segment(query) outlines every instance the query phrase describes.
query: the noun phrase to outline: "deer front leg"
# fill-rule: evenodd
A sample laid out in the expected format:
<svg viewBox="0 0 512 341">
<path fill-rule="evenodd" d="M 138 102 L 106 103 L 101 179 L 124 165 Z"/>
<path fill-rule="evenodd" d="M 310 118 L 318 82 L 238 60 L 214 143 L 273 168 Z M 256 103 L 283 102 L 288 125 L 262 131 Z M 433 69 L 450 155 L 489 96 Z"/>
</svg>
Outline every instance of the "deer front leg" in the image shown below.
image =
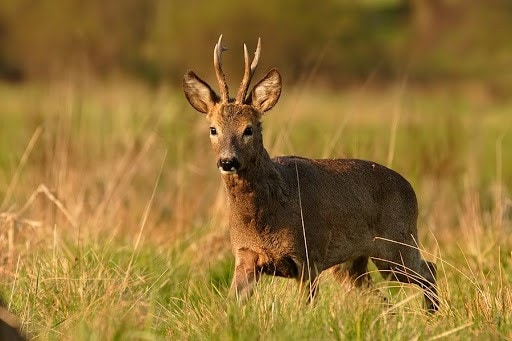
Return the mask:
<svg viewBox="0 0 512 341">
<path fill-rule="evenodd" d="M 235 268 L 234 275 L 231 287 L 231 295 L 234 295 L 239 302 L 243 302 L 251 296 L 255 284 L 259 279 L 260 273 L 257 267 L 258 254 L 248 249 L 238 249 L 235 255 Z"/>
</svg>

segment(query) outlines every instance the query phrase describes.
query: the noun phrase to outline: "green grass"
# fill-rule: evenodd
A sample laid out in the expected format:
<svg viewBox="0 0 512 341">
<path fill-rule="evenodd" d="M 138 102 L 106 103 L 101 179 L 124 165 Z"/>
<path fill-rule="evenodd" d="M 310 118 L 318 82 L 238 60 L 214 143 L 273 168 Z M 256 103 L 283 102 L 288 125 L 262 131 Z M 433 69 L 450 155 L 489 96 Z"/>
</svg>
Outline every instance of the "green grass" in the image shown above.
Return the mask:
<svg viewBox="0 0 512 341">
<path fill-rule="evenodd" d="M 420 204 L 419 235 L 424 257 L 437 263 L 441 310 L 430 317 L 422 308 L 422 293 L 416 288 L 385 281 L 371 268 L 376 291 L 361 291 L 335 282 L 328 272 L 321 276 L 320 293 L 314 305 L 308 307 L 293 280 L 265 277 L 248 303 L 241 307 L 227 297 L 234 261 L 230 252 L 225 197 L 210 149 L 204 117 L 190 109 L 180 92 L 169 89 L 151 90 L 130 85 L 106 84 L 92 88 L 67 85 L 0 87 L 0 201 L 0 297 L 20 319 L 22 331 L 37 339 L 91 340 L 244 339 L 308 340 L 315 339 L 494 339 L 512 337 L 512 253 L 512 196 L 512 103 L 475 97 L 472 92 L 458 91 L 448 96 L 441 91 L 403 87 L 348 89 L 335 93 L 305 88 L 285 91 L 280 104 L 264 118 L 265 143 L 272 155 L 293 153 L 310 157 L 354 157 L 370 159 L 393 167 L 413 182 Z"/>
</svg>

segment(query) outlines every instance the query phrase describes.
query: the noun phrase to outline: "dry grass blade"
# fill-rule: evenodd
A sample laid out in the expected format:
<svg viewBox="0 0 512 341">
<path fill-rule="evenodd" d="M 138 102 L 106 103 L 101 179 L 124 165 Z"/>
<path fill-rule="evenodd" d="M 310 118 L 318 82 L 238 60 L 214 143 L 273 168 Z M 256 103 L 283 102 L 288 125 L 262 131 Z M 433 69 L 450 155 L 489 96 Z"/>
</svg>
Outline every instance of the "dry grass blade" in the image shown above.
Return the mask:
<svg viewBox="0 0 512 341">
<path fill-rule="evenodd" d="M 303 237 L 305 249 L 306 257 L 306 263 L 308 276 L 308 280 L 309 286 L 308 285 L 309 293 L 309 297 L 313 297 L 313 295 L 314 285 L 317 283 L 312 283 L 311 270 L 309 258 L 308 245 L 307 243 L 306 232 L 304 221 L 303 211 L 302 207 L 301 192 L 299 175 L 297 163 L 295 163 L 296 176 L 297 182 L 298 191 L 298 195 L 300 214 L 302 226 Z"/>
<path fill-rule="evenodd" d="M 462 275 L 469 281 L 477 288 L 479 288 L 479 286 L 477 282 L 473 280 L 472 279 L 469 275 L 467 275 L 460 269 L 457 266 L 450 263 L 439 257 L 438 257 L 435 259 L 441 261 L 443 265 L 444 264 L 450 267 L 458 272 Z M 401 245 L 417 249 L 419 250 L 419 248 L 418 247 L 399 242 L 385 238 L 377 237 L 374 238 L 388 242 L 397 243 Z M 425 252 L 424 250 L 421 250 L 425 253 L 431 256 L 435 256 L 432 253 Z M 470 271 L 472 271 L 471 267 L 468 267 Z M 467 258 L 465 263 L 470 264 L 468 263 L 467 262 Z M 472 272 L 473 277 L 475 277 L 473 273 Z M 401 264 L 396 263 L 399 265 Z"/>
<path fill-rule="evenodd" d="M 59 210 L 63 214 L 67 220 L 73 227 L 77 227 L 79 225 L 65 206 L 48 188 L 45 184 L 40 184 L 37 189 L 33 192 L 22 208 L 16 212 L 6 212 L 0 213 L 0 217 L 1 217 L 7 220 L 17 221 L 23 219 L 23 221 L 33 226 L 40 226 L 40 224 L 27 219 L 20 218 L 30 207 L 36 199 L 40 194 L 44 194 Z"/>
<path fill-rule="evenodd" d="M 16 170 L 8 187 L 5 195 L 1 205 L 0 206 L 0 211 L 4 210 L 6 205 L 10 199 L 13 193 L 13 191 L 17 185 L 20 177 L 21 176 L 21 172 L 25 165 L 32 151 L 42 132 L 42 127 L 38 127 L 33 134 L 23 154 Z"/>
<path fill-rule="evenodd" d="M 436 335 L 429 339 L 430 340 L 437 340 L 443 338 L 445 338 L 457 332 L 467 328 L 473 325 L 475 323 L 473 322 L 469 322 L 467 323 L 452 329 L 446 331 Z"/>
</svg>

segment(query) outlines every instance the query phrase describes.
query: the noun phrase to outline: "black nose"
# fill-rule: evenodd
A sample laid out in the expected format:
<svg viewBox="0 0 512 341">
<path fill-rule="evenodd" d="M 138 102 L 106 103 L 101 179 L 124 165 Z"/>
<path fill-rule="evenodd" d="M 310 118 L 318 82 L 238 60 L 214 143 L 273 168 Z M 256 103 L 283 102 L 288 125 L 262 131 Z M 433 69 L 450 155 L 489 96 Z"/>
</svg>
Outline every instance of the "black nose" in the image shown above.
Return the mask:
<svg viewBox="0 0 512 341">
<path fill-rule="evenodd" d="M 218 165 L 221 170 L 227 172 L 236 172 L 240 168 L 240 164 L 237 158 L 225 158 L 219 160 Z"/>
</svg>

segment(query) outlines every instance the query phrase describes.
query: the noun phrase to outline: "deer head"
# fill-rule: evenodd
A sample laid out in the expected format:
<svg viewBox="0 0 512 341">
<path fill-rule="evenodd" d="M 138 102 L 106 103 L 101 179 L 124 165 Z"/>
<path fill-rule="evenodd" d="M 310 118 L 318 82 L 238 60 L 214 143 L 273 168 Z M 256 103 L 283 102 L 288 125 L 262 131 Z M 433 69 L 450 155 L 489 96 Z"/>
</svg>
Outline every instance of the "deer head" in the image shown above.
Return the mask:
<svg viewBox="0 0 512 341">
<path fill-rule="evenodd" d="M 194 109 L 205 114 L 210 124 L 210 137 L 213 149 L 217 158 L 217 165 L 222 174 L 231 175 L 246 170 L 257 161 L 258 157 L 264 153 L 261 130 L 261 117 L 277 103 L 281 92 L 281 77 L 277 69 L 271 69 L 254 87 L 251 92 L 247 95 L 250 82 L 258 63 L 261 50 L 261 40 L 259 39 L 253 62 L 249 64 L 249 57 L 245 43 L 244 50 L 245 67 L 244 76 L 235 98 L 230 98 L 225 76 L 222 67 L 221 55 L 226 49 L 222 44 L 222 34 L 214 48 L 214 66 L 220 89 L 220 96 L 204 81 L 191 71 L 187 72 L 184 77 L 183 86 L 185 96 Z"/>
</svg>

